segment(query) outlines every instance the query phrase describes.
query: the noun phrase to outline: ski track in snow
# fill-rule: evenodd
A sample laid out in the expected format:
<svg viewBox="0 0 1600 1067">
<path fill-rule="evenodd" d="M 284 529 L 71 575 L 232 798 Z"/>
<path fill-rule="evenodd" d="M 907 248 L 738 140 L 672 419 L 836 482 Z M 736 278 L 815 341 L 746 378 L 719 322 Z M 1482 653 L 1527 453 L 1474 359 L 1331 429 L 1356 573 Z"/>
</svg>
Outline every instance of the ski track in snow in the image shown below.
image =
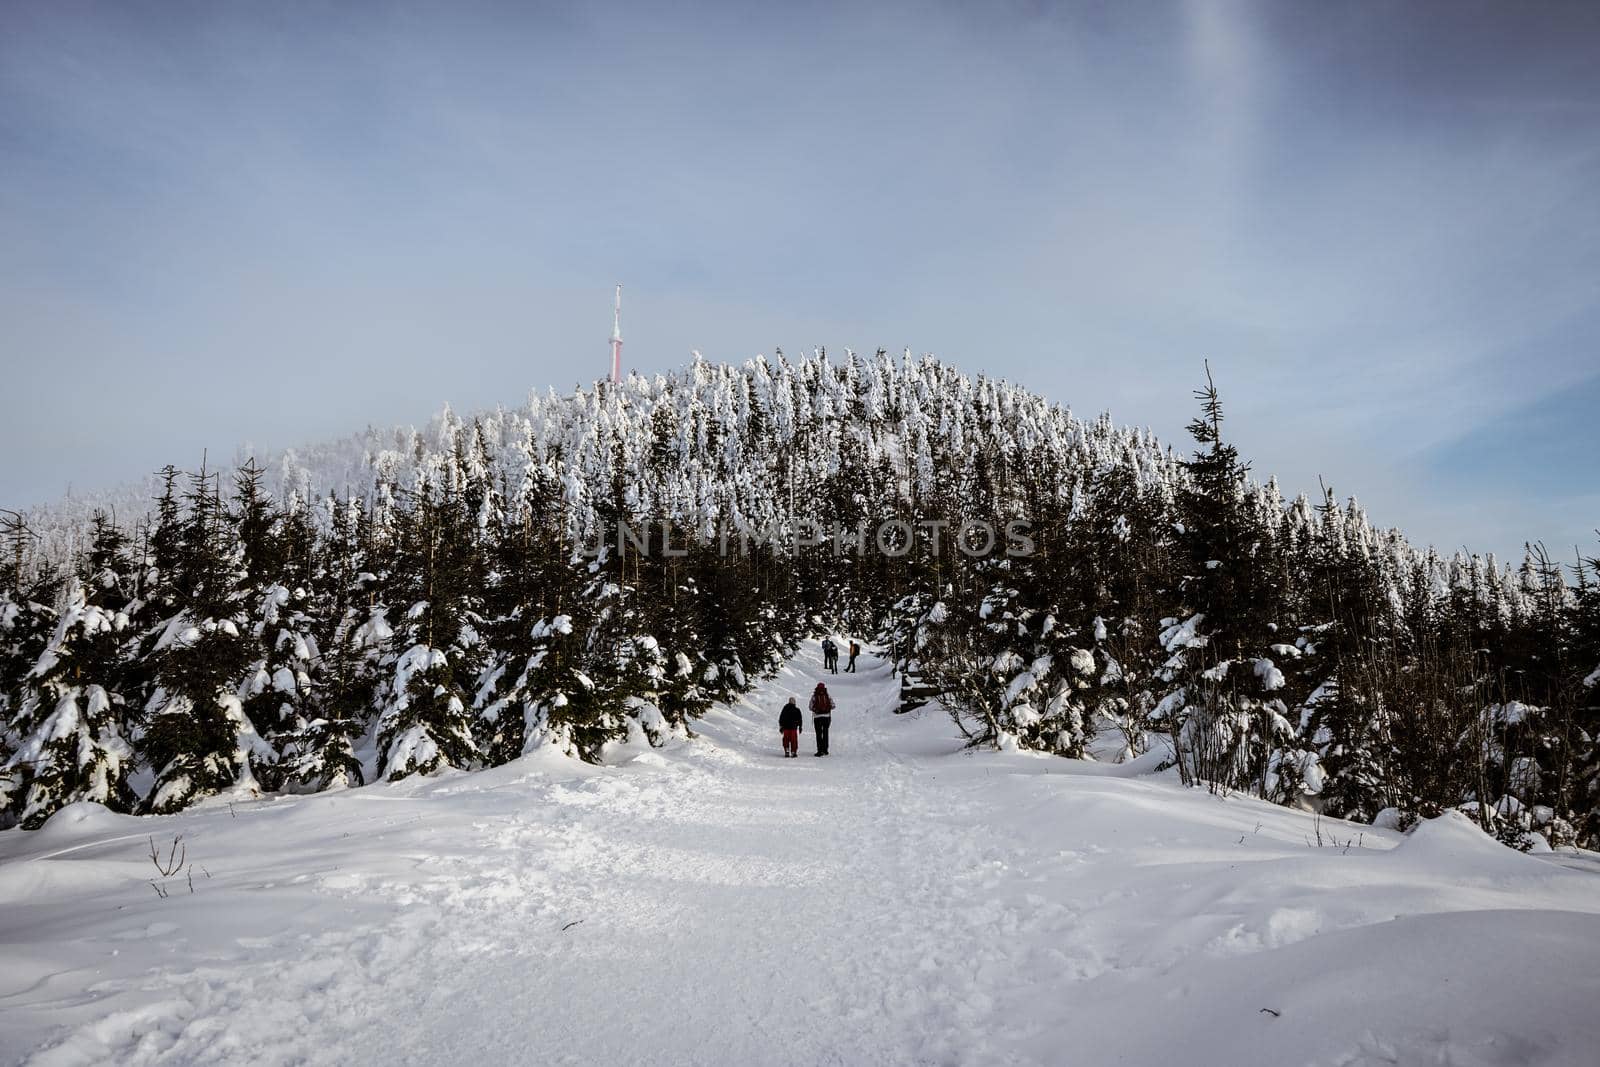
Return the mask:
<svg viewBox="0 0 1600 1067">
<path fill-rule="evenodd" d="M 1411 837 L 1324 820 L 1338 847 L 1316 847 L 1311 817 L 1239 797 L 1224 799 L 1116 768 L 1031 755 L 963 752 L 942 712 L 894 716 L 895 677 L 869 656 L 860 675 L 823 675 L 813 646 L 749 697 L 696 723 L 698 738 L 653 751 L 620 750 L 618 764 L 597 769 L 537 755 L 495 770 L 135 820 L 79 805 L 37 832 L 0 834 L 0 1060 L 38 1065 L 183 1063 L 338 1064 L 364 1063 L 1089 1064 L 1592 1064 L 1600 1047 L 1600 894 L 1592 854 L 1529 858 L 1496 846 L 1462 821 L 1438 820 Z M 829 758 L 810 756 L 809 715 L 800 760 L 779 756 L 776 710 L 790 692 L 805 700 L 819 677 L 839 700 Z M 184 834 L 196 890 L 179 877 L 155 894 L 147 842 Z"/>
</svg>

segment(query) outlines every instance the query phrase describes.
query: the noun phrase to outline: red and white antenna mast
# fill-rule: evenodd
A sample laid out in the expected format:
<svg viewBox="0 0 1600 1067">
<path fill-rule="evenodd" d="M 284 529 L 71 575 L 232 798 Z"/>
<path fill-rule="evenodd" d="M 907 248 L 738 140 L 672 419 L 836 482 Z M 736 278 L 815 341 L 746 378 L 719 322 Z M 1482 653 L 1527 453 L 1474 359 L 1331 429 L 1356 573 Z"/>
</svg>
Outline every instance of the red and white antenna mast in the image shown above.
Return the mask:
<svg viewBox="0 0 1600 1067">
<path fill-rule="evenodd" d="M 611 379 L 614 384 L 620 384 L 620 376 L 622 339 L 620 327 L 620 303 L 622 286 L 618 284 L 616 288 L 613 332 L 610 339 L 612 355 L 612 370 Z"/>
</svg>

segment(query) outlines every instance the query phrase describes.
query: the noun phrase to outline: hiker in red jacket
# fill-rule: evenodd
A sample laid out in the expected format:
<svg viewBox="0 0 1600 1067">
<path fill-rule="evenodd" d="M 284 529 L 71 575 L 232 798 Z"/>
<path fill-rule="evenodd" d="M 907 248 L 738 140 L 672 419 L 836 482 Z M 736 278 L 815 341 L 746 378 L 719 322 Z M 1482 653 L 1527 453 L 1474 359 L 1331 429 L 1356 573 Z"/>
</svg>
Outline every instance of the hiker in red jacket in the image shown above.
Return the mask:
<svg viewBox="0 0 1600 1067">
<path fill-rule="evenodd" d="M 819 682 L 810 701 L 810 707 L 813 717 L 813 728 L 817 743 L 816 757 L 828 755 L 829 729 L 831 722 L 831 713 L 835 705 L 824 684 Z"/>
</svg>

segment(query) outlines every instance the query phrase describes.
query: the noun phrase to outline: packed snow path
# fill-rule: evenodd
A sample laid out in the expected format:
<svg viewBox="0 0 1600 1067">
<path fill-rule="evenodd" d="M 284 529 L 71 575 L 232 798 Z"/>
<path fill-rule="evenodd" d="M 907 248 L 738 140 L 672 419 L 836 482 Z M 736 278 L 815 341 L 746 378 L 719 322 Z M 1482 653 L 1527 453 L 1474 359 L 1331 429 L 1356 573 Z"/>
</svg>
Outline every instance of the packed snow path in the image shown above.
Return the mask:
<svg viewBox="0 0 1600 1067">
<path fill-rule="evenodd" d="M 1148 761 L 1121 768 L 1019 754 L 965 753 L 941 711 L 894 716 L 895 677 L 867 656 L 860 674 L 823 675 L 814 645 L 777 677 L 664 750 L 618 749 L 616 765 L 593 769 L 556 757 L 531 757 L 496 770 L 311 797 L 278 798 L 138 821 L 81 805 L 36 832 L 0 834 L 0 1061 L 38 1063 L 276 1063 L 1171 1064 L 1593 1064 L 1600 1054 L 1600 888 L 1589 853 L 1530 858 L 1499 847 L 1462 820 L 1436 820 L 1409 838 L 1180 787 L 1167 776 L 1135 777 Z M 785 695 L 806 699 L 821 676 L 837 698 L 831 757 L 814 758 L 808 717 L 799 760 L 781 758 L 775 718 Z M 179 875 L 155 893 L 147 836 L 164 845 L 181 833 L 195 884 Z"/>
</svg>

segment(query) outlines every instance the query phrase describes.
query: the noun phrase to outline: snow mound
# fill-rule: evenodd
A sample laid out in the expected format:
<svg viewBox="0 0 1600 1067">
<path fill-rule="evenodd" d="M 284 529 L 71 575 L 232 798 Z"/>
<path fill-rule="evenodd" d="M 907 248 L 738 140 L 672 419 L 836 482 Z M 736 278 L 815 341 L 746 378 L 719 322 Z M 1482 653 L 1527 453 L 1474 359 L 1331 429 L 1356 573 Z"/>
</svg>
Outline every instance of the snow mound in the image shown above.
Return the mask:
<svg viewBox="0 0 1600 1067">
<path fill-rule="evenodd" d="M 1388 807 L 1379 811 L 1373 818 L 1371 824 L 1374 828 L 1393 830 L 1402 830 L 1403 814 L 1400 809 L 1393 807 Z"/>
<path fill-rule="evenodd" d="M 133 816 L 120 814 L 111 811 L 103 805 L 92 801 L 81 801 L 64 806 L 52 815 L 33 835 L 32 845 L 44 843 L 56 844 L 82 839 L 102 836 L 109 833 L 148 829 L 150 824 Z"/>
<path fill-rule="evenodd" d="M 1546 865 L 1500 843 L 1485 833 L 1465 814 L 1452 810 L 1436 818 L 1420 821 L 1396 850 L 1397 854 L 1429 866 L 1439 871 L 1458 870 L 1464 875 L 1478 876 L 1503 874 L 1524 875 L 1548 871 Z"/>
</svg>

